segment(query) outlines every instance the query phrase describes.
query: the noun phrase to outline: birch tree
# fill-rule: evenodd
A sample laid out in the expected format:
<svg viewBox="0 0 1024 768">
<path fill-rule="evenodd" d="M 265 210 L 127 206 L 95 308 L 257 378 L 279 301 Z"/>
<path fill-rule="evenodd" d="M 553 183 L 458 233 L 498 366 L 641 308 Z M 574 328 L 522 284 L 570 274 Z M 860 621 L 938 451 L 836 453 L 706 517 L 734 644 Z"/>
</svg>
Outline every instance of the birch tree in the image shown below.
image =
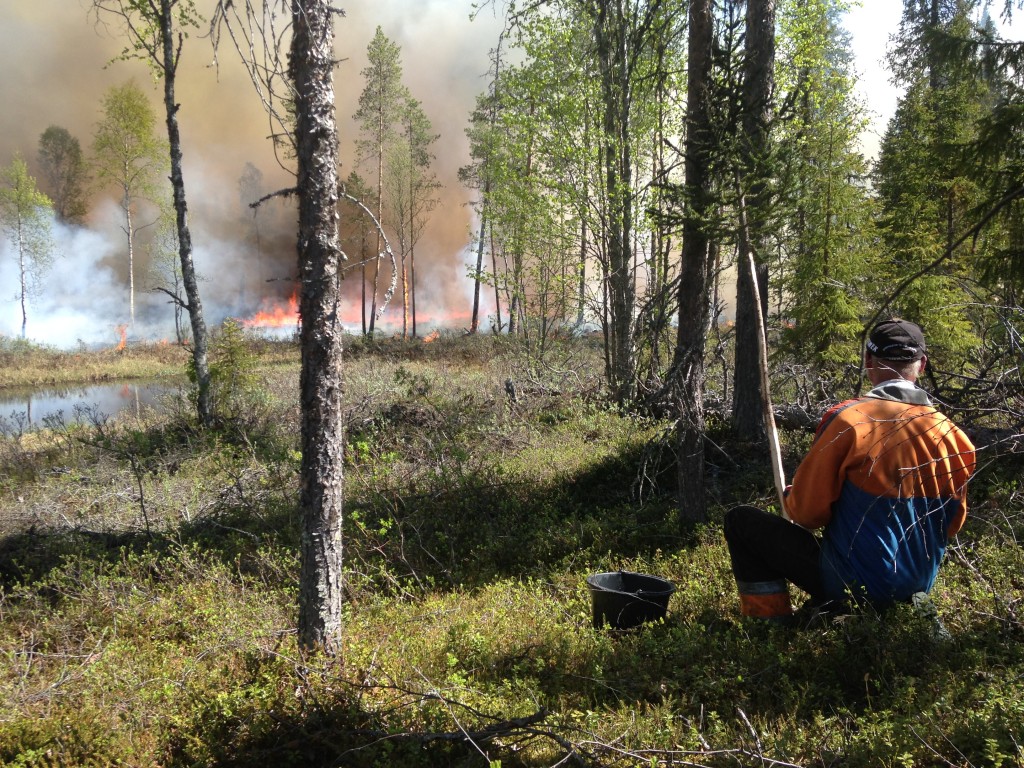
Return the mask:
<svg viewBox="0 0 1024 768">
<path fill-rule="evenodd" d="M 683 15 L 680 3 L 668 0 L 554 0 L 511 9 L 510 17 L 514 43 L 523 46 L 530 60 L 521 69 L 532 74 L 531 102 L 521 105 L 510 121 L 535 122 L 534 141 L 529 144 L 531 189 L 544 189 L 545 203 L 554 202 L 554 219 L 560 229 L 541 247 L 578 254 L 575 263 L 554 264 L 557 274 L 552 284 L 567 298 L 586 294 L 585 271 L 588 256 L 600 266 L 600 278 L 593 306 L 605 332 L 606 378 L 613 397 L 624 406 L 637 403 L 639 350 L 652 339 L 651 325 L 640 319 L 666 315 L 651 308 L 651 287 L 666 284 L 651 261 L 652 247 L 652 188 L 657 160 L 650 140 L 664 124 L 656 102 L 658 93 L 667 90 L 665 74 L 677 65 Z M 506 76 L 502 90 L 507 99 L 511 77 Z M 560 230 L 571 222 L 573 235 Z"/>
<path fill-rule="evenodd" d="M 399 113 L 399 130 L 395 140 L 389 149 L 385 184 L 387 207 L 399 248 L 403 302 L 403 339 L 409 335 L 411 318 L 411 335 L 417 336 L 415 306 L 415 247 L 421 237 L 430 211 L 437 205 L 436 194 L 440 185 L 431 169 L 432 158 L 431 145 L 440 137 L 433 133 L 431 124 L 418 101 L 408 96 Z"/>
<path fill-rule="evenodd" d="M 155 115 L 143 91 L 133 81 L 108 89 L 103 100 L 103 118 L 97 127 L 93 143 L 97 180 L 115 187 L 120 193 L 120 206 L 124 221 L 121 228 L 126 238 L 128 268 L 130 325 L 135 326 L 135 279 L 136 237 L 140 228 L 136 215 L 140 201 L 156 199 L 158 180 L 165 167 L 163 160 L 166 150 L 155 134 Z"/>
<path fill-rule="evenodd" d="M 22 319 L 21 336 L 26 338 L 28 317 L 28 297 L 34 290 L 43 273 L 52 261 L 55 246 L 52 236 L 51 223 L 54 212 L 50 199 L 38 189 L 34 178 L 29 175 L 27 165 L 20 155 L 15 155 L 10 165 L 0 171 L 0 225 L 18 262 L 19 283 L 16 295 L 20 306 Z"/>
<path fill-rule="evenodd" d="M 479 331 L 481 304 L 481 289 L 485 283 L 484 258 L 489 221 L 490 196 L 495 152 L 498 145 L 497 126 L 498 104 L 498 92 L 501 73 L 501 55 L 503 34 L 492 54 L 493 72 L 487 93 L 478 96 L 466 132 L 470 145 L 471 162 L 459 169 L 459 180 L 468 187 L 478 190 L 479 195 L 473 206 L 480 221 L 476 241 L 476 262 L 471 274 L 474 284 L 473 302 L 469 334 L 475 334 Z M 496 328 L 501 329 L 500 295 L 496 291 L 495 298 Z"/>
</svg>

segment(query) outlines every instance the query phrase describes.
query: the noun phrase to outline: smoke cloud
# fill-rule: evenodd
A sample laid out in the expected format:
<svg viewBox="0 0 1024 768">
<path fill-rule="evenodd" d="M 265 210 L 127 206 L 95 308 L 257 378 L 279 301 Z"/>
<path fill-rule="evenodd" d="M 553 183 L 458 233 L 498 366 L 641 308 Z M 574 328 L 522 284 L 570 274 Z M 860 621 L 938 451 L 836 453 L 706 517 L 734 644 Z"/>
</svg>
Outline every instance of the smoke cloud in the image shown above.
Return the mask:
<svg viewBox="0 0 1024 768">
<path fill-rule="evenodd" d="M 496 43 L 502 22 L 487 11 L 472 22 L 470 0 L 378 0 L 354 4 L 340 2 L 347 15 L 337 20 L 335 86 L 343 179 L 355 166 L 356 127 L 351 118 L 362 90 L 367 46 L 378 24 L 401 49 L 405 83 L 420 102 L 438 134 L 434 171 L 444 188 L 416 250 L 417 311 L 421 324 L 459 327 L 468 324 L 472 283 L 466 278 L 472 224 L 471 193 L 459 184 L 456 171 L 470 159 L 464 130 L 476 95 L 487 87 L 488 52 Z M 194 32 L 187 42 L 176 88 L 183 144 L 186 193 L 204 310 L 211 326 L 229 316 L 247 318 L 271 301 L 285 301 L 294 289 L 296 266 L 293 202 L 271 201 L 254 216 L 242 206 L 239 182 L 248 162 L 261 172 L 264 193 L 292 186 L 292 176 L 278 165 L 269 139 L 270 123 L 233 49 L 222 49 L 216 70 L 209 40 Z M 149 94 L 161 128 L 163 124 L 162 89 L 141 61 L 114 61 L 127 42 L 112 19 L 97 24 L 87 1 L 37 0 L 0 6 L 0 104 L 0 166 L 20 152 L 39 181 L 36 157 L 40 135 L 51 124 L 69 129 L 90 159 L 93 133 L 102 115 L 101 99 L 108 89 L 132 79 Z M 128 319 L 127 247 L 114 189 L 91 189 L 87 221 L 82 228 L 55 224 L 56 260 L 39 291 L 28 300 L 28 336 L 52 345 L 115 343 Z M 156 284 L 169 285 L 153 275 L 151 231 L 144 229 L 136 263 L 136 321 L 132 338 L 173 338 L 173 310 L 166 295 L 150 290 Z M 17 336 L 21 329 L 16 256 L 5 238 L 0 237 L 0 334 Z M 345 313 L 352 330 L 359 330 L 359 274 L 352 272 L 343 286 L 351 311 Z M 401 328 L 401 302 L 398 296 L 380 322 L 383 329 Z M 390 278 L 390 265 L 382 265 L 382 285 Z M 140 216 L 155 218 L 154 211 L 143 208 Z"/>
</svg>

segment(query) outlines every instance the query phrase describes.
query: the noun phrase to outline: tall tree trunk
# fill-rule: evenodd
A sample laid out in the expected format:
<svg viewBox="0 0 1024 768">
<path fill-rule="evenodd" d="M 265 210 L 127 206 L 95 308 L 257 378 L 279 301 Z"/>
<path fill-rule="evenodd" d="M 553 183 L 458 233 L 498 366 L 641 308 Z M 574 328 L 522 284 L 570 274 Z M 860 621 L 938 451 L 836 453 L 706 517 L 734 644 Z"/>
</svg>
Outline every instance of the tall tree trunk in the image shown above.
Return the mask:
<svg viewBox="0 0 1024 768">
<path fill-rule="evenodd" d="M 379 286 L 380 263 L 382 236 L 379 227 L 383 222 L 383 178 L 384 144 L 383 138 L 384 126 L 384 117 L 381 111 L 379 118 L 378 167 L 378 178 L 376 208 L 376 214 L 378 225 L 376 244 L 376 256 L 374 263 L 372 286 L 371 309 L 369 323 L 369 332 L 371 336 L 374 332 L 377 312 L 377 301 Z"/>
<path fill-rule="evenodd" d="M 586 271 L 588 236 L 588 232 L 587 223 L 585 217 L 581 216 L 580 229 L 580 242 L 578 272 L 577 301 L 577 308 L 576 325 L 581 327 L 585 320 L 586 286 Z M 586 183 L 584 183 L 584 195 L 586 195 Z"/>
<path fill-rule="evenodd" d="M 482 195 L 481 217 L 475 273 L 473 305 L 469 333 L 474 334 L 478 333 L 482 270 L 484 247 L 484 240 L 486 232 L 487 218 L 487 197 L 489 193 L 489 182 L 485 182 Z"/>
<path fill-rule="evenodd" d="M 754 252 L 761 305 L 755 306 L 755 293 L 749 270 L 744 268 L 748 254 L 741 252 L 737 280 L 736 319 L 736 339 L 732 426 L 739 438 L 761 443 L 766 439 L 761 406 L 761 381 L 758 366 L 757 311 L 767 320 L 768 282 L 767 266 L 764 261 L 768 247 L 765 231 L 765 212 L 768 204 L 765 181 L 765 159 L 769 149 L 769 132 L 775 44 L 775 0 L 747 0 L 744 72 L 742 99 L 742 192 L 746 193 L 749 233 L 741 233 L 741 240 L 748 239 L 748 247 Z"/>
<path fill-rule="evenodd" d="M 581 200 L 586 202 L 580 206 L 580 236 L 577 315 L 576 322 L 577 326 L 582 326 L 585 320 L 586 280 L 586 269 L 588 242 L 587 203 L 589 199 L 589 172 L 588 153 L 585 151 L 581 176 L 583 185 Z M 583 145 L 588 151 L 591 147 L 590 108 L 588 103 L 584 108 L 583 121 Z"/>
<path fill-rule="evenodd" d="M 134 266 L 134 239 L 133 224 L 131 212 L 131 198 L 126 186 L 122 204 L 125 215 L 128 252 L 129 292 L 130 327 L 134 330 L 135 316 Z M 128 178 L 127 164 L 125 178 Z"/>
<path fill-rule="evenodd" d="M 631 263 L 632 219 L 632 165 L 629 132 L 630 83 L 626 59 L 626 21 L 623 17 L 623 9 L 613 2 L 597 2 L 594 24 L 594 36 L 600 72 L 603 121 L 602 151 L 601 155 L 610 210 L 606 234 L 608 263 L 609 315 L 611 374 L 611 389 L 616 400 L 621 403 L 631 402 L 635 394 L 634 313 L 635 296 Z"/>
<path fill-rule="evenodd" d="M 412 250 L 415 237 L 414 228 L 414 208 L 415 204 L 413 187 L 414 183 L 414 170 L 415 162 L 412 155 L 413 139 L 413 127 L 411 117 L 407 130 L 408 153 L 409 157 L 408 166 L 408 190 L 409 194 L 408 203 L 408 248 L 403 247 L 403 338 L 408 338 L 410 314 L 410 305 L 412 288 L 410 283 L 412 268 Z M 406 253 L 408 249 L 408 265 L 406 261 Z M 412 335 L 415 337 L 415 329 Z"/>
<path fill-rule="evenodd" d="M 713 211 L 709 160 L 714 147 L 710 118 L 709 91 L 711 76 L 713 35 L 712 0 L 691 0 L 689 10 L 687 108 L 685 151 L 685 186 L 686 214 L 683 225 L 679 298 L 679 323 L 673 369 L 676 389 L 678 458 L 677 473 L 680 514 L 682 520 L 699 522 L 707 519 L 705 492 L 703 393 L 705 374 L 704 362 L 706 339 L 712 318 L 713 247 L 708 232 L 708 221 Z"/>
<path fill-rule="evenodd" d="M 402 291 L 403 298 L 402 307 L 402 338 L 407 340 L 409 333 L 409 275 L 408 262 L 404 247 L 401 260 L 401 269 Z"/>
<path fill-rule="evenodd" d="M 492 258 L 492 272 L 494 276 L 495 303 L 496 323 L 496 332 L 501 333 L 503 325 L 501 317 L 501 309 L 500 311 L 501 302 L 500 289 L 498 281 L 497 256 L 494 246 L 493 224 L 490 230 L 490 250 Z"/>
<path fill-rule="evenodd" d="M 410 296 L 411 308 L 411 319 L 412 337 L 417 338 L 416 294 L 416 277 L 415 254 L 415 246 L 410 244 L 409 261 Z"/>
<path fill-rule="evenodd" d="M 182 149 L 177 114 L 179 106 L 175 102 L 175 92 L 177 61 L 176 42 L 180 45 L 180 32 L 177 41 L 173 27 L 173 0 L 160 0 L 160 17 L 164 67 L 164 100 L 170 155 L 172 185 L 182 279 L 186 294 L 193 339 L 192 358 L 197 387 L 197 416 L 201 424 L 209 427 L 213 419 L 210 391 L 210 373 L 208 363 L 208 339 L 196 273 L 192 257 L 192 241 L 187 219 L 187 208 L 182 165 Z M 134 309 L 131 317 L 134 323 Z"/>
<path fill-rule="evenodd" d="M 22 221 L 19 214 L 17 229 L 17 246 L 19 257 L 19 268 L 20 290 L 19 300 L 22 315 L 21 336 L 24 340 L 27 336 L 27 265 L 25 253 L 27 247 L 22 229 Z"/>
<path fill-rule="evenodd" d="M 343 484 L 342 337 L 336 280 L 340 257 L 338 226 L 337 142 L 333 79 L 333 10 L 328 0 L 292 0 L 293 33 L 290 66 L 296 97 L 295 135 L 299 200 L 298 258 L 301 281 L 300 303 L 302 364 L 300 380 L 302 460 L 300 481 L 301 529 L 301 569 L 299 601 L 299 642 L 305 648 L 322 647 L 333 653 L 339 651 L 342 616 L 342 516 Z"/>
</svg>

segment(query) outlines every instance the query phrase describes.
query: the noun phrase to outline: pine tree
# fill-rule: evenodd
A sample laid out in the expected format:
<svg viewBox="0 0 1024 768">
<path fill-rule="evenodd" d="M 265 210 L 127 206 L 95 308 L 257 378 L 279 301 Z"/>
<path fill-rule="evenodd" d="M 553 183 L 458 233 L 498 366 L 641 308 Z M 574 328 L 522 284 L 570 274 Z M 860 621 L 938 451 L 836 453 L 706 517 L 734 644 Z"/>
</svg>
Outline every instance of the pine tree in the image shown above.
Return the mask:
<svg viewBox="0 0 1024 768">
<path fill-rule="evenodd" d="M 954 248 L 959 235 L 975 223 L 980 195 L 979 182 L 966 159 L 965 149 L 976 139 L 978 120 L 983 116 L 990 89 L 975 61 L 948 58 L 930 42 L 939 31 L 963 37 L 971 34 L 970 15 L 975 4 L 969 0 L 942 2 L 935 0 L 929 5 L 908 3 L 901 30 L 901 42 L 891 54 L 893 68 L 907 87 L 883 138 L 874 177 L 882 208 L 882 230 L 888 258 L 879 272 L 886 287 L 899 284 L 945 254 L 936 267 L 912 280 L 899 296 L 877 295 L 875 304 L 889 303 L 888 311 L 913 318 L 927 329 L 949 365 L 977 343 L 969 313 L 965 312 L 962 279 L 970 272 L 971 243 Z"/>
<path fill-rule="evenodd" d="M 399 135 L 402 110 L 409 96 L 407 89 L 402 84 L 402 69 L 399 46 L 384 35 L 382 28 L 378 26 L 374 36 L 367 48 L 368 66 L 361 71 L 365 83 L 354 118 L 359 125 L 361 138 L 357 143 L 357 151 L 360 163 L 373 163 L 376 198 L 373 209 L 379 223 L 384 223 L 385 169 L 389 153 Z M 368 331 L 372 336 L 375 326 L 379 288 L 380 258 L 382 251 L 382 233 L 378 232 L 376 244 L 377 258 L 374 262 Z"/>
<path fill-rule="evenodd" d="M 842 3 L 835 0 L 803 0 L 785 5 L 780 16 L 779 90 L 792 106 L 789 118 L 781 122 L 778 140 L 783 161 L 784 219 L 790 222 L 782 237 L 785 258 L 781 283 L 786 302 L 781 311 L 790 323 L 783 331 L 783 345 L 794 357 L 810 365 L 825 397 L 829 380 L 858 358 L 862 318 L 868 314 L 865 281 L 872 271 L 872 204 L 866 181 L 868 167 L 856 144 L 866 124 L 862 106 L 855 99 L 848 38 L 841 26 Z"/>
</svg>

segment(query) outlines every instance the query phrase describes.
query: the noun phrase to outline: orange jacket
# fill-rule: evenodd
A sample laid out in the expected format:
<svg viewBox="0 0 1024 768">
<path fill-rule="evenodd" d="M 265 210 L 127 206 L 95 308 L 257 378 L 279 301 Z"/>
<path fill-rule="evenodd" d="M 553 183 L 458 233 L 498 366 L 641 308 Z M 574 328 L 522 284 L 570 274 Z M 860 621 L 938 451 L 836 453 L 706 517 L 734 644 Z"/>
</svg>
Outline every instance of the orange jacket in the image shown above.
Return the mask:
<svg viewBox="0 0 1024 768">
<path fill-rule="evenodd" d="M 884 382 L 867 396 L 839 404 L 828 411 L 820 422 L 814 443 L 796 473 L 785 504 L 793 522 L 810 529 L 823 528 L 822 567 L 826 588 L 834 598 L 854 590 L 881 601 L 909 598 L 912 593 L 931 589 L 949 537 L 961 529 L 967 514 L 966 485 L 975 465 L 974 446 L 962 431 L 931 405 L 925 393 L 908 382 Z"/>
</svg>

